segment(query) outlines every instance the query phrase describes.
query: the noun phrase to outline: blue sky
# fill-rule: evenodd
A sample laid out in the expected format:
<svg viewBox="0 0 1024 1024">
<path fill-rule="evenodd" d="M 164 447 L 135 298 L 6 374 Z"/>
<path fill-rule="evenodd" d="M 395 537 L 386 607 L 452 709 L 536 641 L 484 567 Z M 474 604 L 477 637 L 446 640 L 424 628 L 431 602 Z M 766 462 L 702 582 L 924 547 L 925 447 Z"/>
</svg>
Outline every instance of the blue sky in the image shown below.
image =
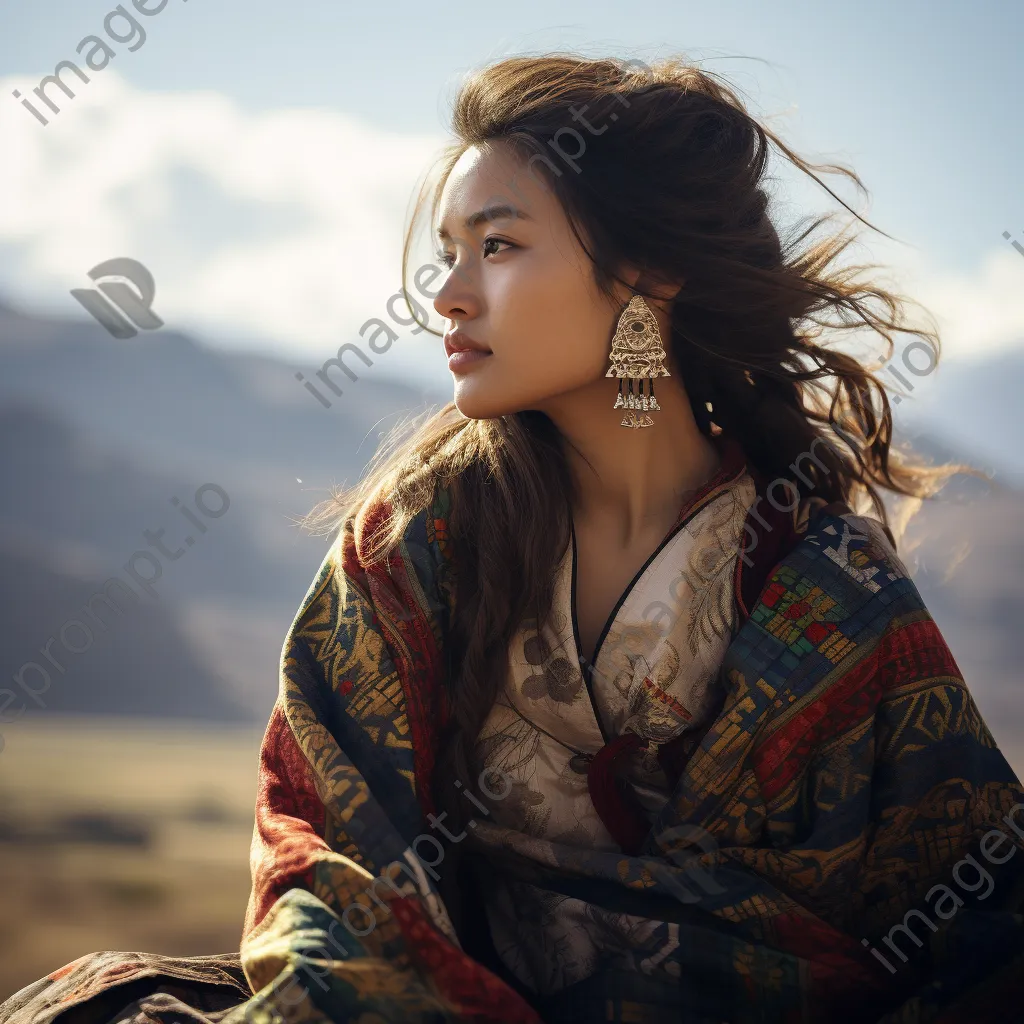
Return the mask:
<svg viewBox="0 0 1024 1024">
<path fill-rule="evenodd" d="M 340 4 L 317 0 L 291 5 L 258 0 L 170 0 L 159 14 L 143 19 L 147 40 L 134 52 L 111 40 L 116 58 L 43 128 L 10 93 L 26 94 L 89 34 L 102 34 L 110 0 L 5 1 L 0 50 L 0 144 L 13 164 L 0 171 L 0 295 L 28 310 L 80 314 L 68 290 L 85 285 L 88 268 L 114 256 L 133 256 L 149 266 L 157 280 L 157 310 L 168 324 L 194 330 L 217 343 L 323 359 L 366 318 L 378 315 L 397 286 L 401 227 L 412 187 L 446 137 L 446 113 L 460 76 L 483 63 L 514 53 L 564 50 L 647 59 L 681 51 L 730 78 L 804 157 L 851 164 L 872 192 L 867 218 L 900 240 L 896 246 L 868 232 L 869 257 L 894 266 L 929 309 L 939 305 L 950 357 L 969 357 L 1024 343 L 1024 260 L 1001 235 L 1007 229 L 1024 244 L 1024 117 L 1021 112 L 1024 5 L 1001 2 L 808 3 L 552 3 Z M 796 187 L 790 195 L 797 211 L 835 208 L 821 189 Z M 416 375 L 424 365 L 411 354 L 405 369 Z"/>
</svg>

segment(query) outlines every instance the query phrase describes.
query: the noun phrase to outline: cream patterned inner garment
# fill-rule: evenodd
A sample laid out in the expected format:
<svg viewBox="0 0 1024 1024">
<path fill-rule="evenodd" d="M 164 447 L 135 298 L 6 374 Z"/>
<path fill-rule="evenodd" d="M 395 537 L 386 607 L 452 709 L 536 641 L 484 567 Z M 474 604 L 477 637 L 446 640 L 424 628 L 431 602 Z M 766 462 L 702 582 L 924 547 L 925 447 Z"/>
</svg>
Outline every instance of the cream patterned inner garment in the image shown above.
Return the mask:
<svg viewBox="0 0 1024 1024">
<path fill-rule="evenodd" d="M 589 759 L 613 738 L 630 729 L 650 745 L 636 753 L 627 776 L 652 819 L 669 797 L 668 784 L 658 765 L 653 747 L 705 724 L 715 709 L 720 665 L 737 625 L 733 580 L 747 511 L 756 497 L 753 480 L 745 470 L 699 505 L 666 539 L 624 593 L 605 626 L 591 673 L 586 672 L 573 625 L 574 537 L 557 568 L 552 614 L 546 623 L 524 620 L 511 643 L 507 683 L 480 732 L 478 749 L 483 765 L 499 767 L 514 782 L 511 793 L 493 806 L 494 824 L 479 822 L 476 841 L 507 845 L 540 860 L 550 860 L 550 843 L 619 852 L 590 800 L 586 773 Z M 510 970 L 535 991 L 549 993 L 590 975 L 604 960 L 678 977 L 679 965 L 670 958 L 677 926 L 614 912 L 510 879 L 489 894 L 487 910 L 496 947 Z"/>
</svg>

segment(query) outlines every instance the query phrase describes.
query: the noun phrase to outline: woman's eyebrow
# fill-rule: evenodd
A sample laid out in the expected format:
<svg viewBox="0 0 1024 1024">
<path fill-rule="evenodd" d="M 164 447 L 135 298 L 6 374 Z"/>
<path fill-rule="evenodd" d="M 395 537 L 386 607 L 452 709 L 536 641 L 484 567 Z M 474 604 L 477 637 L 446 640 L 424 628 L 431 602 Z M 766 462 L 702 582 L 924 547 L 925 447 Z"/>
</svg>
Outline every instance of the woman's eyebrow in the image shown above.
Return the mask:
<svg viewBox="0 0 1024 1024">
<path fill-rule="evenodd" d="M 533 219 L 526 212 L 508 204 L 497 204 L 475 212 L 467 217 L 464 222 L 465 227 L 471 230 L 481 223 L 501 219 L 518 219 L 529 220 Z M 442 239 L 450 239 L 452 235 L 442 226 L 437 229 L 437 236 Z"/>
</svg>

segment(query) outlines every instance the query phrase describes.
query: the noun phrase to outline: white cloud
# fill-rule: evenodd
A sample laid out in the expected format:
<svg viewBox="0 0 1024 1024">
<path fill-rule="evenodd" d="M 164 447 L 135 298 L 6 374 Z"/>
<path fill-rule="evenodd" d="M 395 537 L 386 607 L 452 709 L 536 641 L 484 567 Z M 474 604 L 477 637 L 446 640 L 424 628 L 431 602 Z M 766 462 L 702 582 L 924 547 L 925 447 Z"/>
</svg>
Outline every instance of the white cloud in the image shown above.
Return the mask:
<svg viewBox="0 0 1024 1024">
<path fill-rule="evenodd" d="M 897 268 L 901 289 L 933 313 L 940 335 L 943 359 L 978 359 L 1024 344 L 1024 259 L 1009 244 L 997 239 L 999 247 L 988 253 L 980 265 L 968 273 L 938 267 L 923 258 L 907 254 L 905 250 L 891 258 L 901 263 Z"/>
<path fill-rule="evenodd" d="M 146 93 L 131 86 L 111 68 L 84 84 L 72 79 L 77 95 L 44 127 L 9 94 L 16 88 L 30 96 L 33 83 L 12 76 L 1 82 L 10 101 L 0 105 L 0 196 L 0 289 L 22 306 L 83 315 L 68 290 L 88 286 L 87 269 L 114 256 L 131 256 L 148 266 L 156 280 L 155 312 L 168 324 L 225 344 L 270 349 L 319 365 L 369 317 L 386 317 L 385 302 L 398 288 L 402 233 L 413 190 L 446 140 L 442 136 L 387 133 L 337 111 L 315 108 L 246 113 L 229 98 L 213 92 Z M 904 290 L 937 314 L 947 356 L 981 355 L 1024 342 L 1024 258 L 997 237 L 991 255 L 971 274 L 929 265 L 906 248 L 875 247 L 873 257 L 892 267 Z M 388 357 L 388 371 L 427 375 L 445 384 L 449 379 L 436 339 L 399 330 L 402 339 Z M 424 246 L 412 267 L 431 256 Z"/>
<path fill-rule="evenodd" d="M 68 290 L 88 286 L 87 270 L 104 259 L 125 255 L 142 261 L 156 277 L 155 311 L 167 324 L 231 344 L 256 345 L 322 363 L 371 316 L 385 316 L 385 302 L 399 287 L 402 234 L 414 189 L 446 140 L 440 135 L 404 135 L 383 131 L 329 109 L 292 109 L 248 114 L 223 95 L 208 92 L 156 94 L 135 89 L 110 68 L 86 85 L 74 79 L 75 99 L 60 97 L 62 110 L 44 127 L 15 100 L 0 105 L 0 196 L 0 289 L 21 305 L 75 315 L 83 313 Z M 32 83 L 13 77 L 0 82 L 9 97 L 15 87 L 30 96 Z"/>
</svg>

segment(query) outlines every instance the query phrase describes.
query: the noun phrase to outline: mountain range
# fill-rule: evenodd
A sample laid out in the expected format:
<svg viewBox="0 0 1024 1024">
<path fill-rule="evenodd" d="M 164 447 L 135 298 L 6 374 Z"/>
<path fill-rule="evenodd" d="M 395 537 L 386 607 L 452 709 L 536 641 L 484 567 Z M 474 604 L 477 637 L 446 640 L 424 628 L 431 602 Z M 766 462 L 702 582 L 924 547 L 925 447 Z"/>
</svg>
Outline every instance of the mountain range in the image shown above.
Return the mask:
<svg viewBox="0 0 1024 1024">
<path fill-rule="evenodd" d="M 309 536 L 294 524 L 335 483 L 355 483 L 372 455 L 379 435 L 398 417 L 449 401 L 450 394 L 410 385 L 388 374 L 384 356 L 326 409 L 296 379 L 297 372 L 314 381 L 316 368 L 266 356 L 211 347 L 169 327 L 129 340 L 116 340 L 90 320 L 31 315 L 0 302 L 0 469 L 5 485 L 0 511 L 0 666 L 5 681 L 32 660 L 48 670 L 52 682 L 27 714 L 51 711 L 265 722 L 276 694 L 279 656 L 285 633 L 327 549 L 328 538 Z M 996 485 L 951 487 L 913 516 L 900 550 L 996 735 L 1012 760 L 1024 752 L 1024 715 L 1016 643 L 1024 615 L 1024 542 L 1016 529 L 1024 511 L 1024 420 L 1016 390 L 1024 380 L 1023 346 L 993 359 L 938 369 L 898 411 L 897 426 L 926 457 L 971 462 L 990 470 Z M 143 593 L 80 654 L 64 654 L 63 672 L 45 660 L 43 650 L 111 578 Z M 136 552 L 154 549 L 154 534 L 178 557 L 158 559 L 160 572 L 148 592 L 135 578 L 155 575 L 156 569 Z M 230 505 L 214 519 L 197 507 L 197 491 L 204 487 L 207 506 L 226 493 Z M 70 627 L 70 644 L 82 644 L 77 627 Z M 206 528 L 195 529 L 186 509 Z"/>
</svg>

